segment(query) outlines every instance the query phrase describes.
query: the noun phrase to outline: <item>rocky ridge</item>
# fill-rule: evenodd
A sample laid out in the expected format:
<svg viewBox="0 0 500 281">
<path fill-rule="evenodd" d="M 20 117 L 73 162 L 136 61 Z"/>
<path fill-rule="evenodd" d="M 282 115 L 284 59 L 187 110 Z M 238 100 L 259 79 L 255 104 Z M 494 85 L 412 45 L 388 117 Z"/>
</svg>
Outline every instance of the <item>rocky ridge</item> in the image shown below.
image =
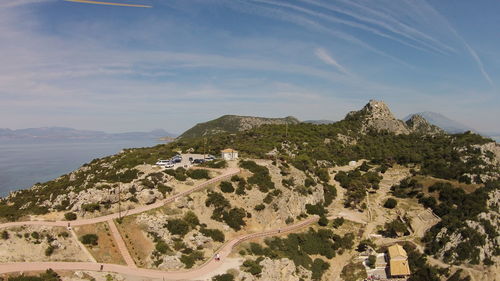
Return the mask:
<svg viewBox="0 0 500 281">
<path fill-rule="evenodd" d="M 216 119 L 203 123 L 199 123 L 179 136 L 179 138 L 190 138 L 199 137 L 221 133 L 235 133 L 252 129 L 264 125 L 269 124 L 273 125 L 296 124 L 300 123 L 300 121 L 294 117 L 291 116 L 283 118 L 271 118 L 247 116 L 229 115 L 225 115 Z"/>
</svg>

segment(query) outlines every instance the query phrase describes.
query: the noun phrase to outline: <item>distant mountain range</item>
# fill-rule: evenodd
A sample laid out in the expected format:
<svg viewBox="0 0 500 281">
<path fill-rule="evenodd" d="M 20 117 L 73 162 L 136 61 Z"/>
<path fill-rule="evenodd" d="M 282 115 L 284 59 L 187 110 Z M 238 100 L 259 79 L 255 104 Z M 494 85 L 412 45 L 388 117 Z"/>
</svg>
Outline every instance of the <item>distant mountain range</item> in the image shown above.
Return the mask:
<svg viewBox="0 0 500 281">
<path fill-rule="evenodd" d="M 101 131 L 81 130 L 63 127 L 43 127 L 39 128 L 32 128 L 12 130 L 13 129 L 4 129 L 0 128 L 0 140 L 104 140 L 108 139 L 121 140 L 150 139 L 163 139 L 171 137 L 175 137 L 175 135 L 164 130 L 160 129 L 147 132 L 135 132 L 113 133 L 108 133 Z"/>
<path fill-rule="evenodd" d="M 468 131 L 476 131 L 476 130 L 449 118 L 439 113 L 432 112 L 426 111 L 428 112 L 422 112 L 411 114 L 402 119 L 405 121 L 408 120 L 414 115 L 419 115 L 425 118 L 428 122 L 441 128 L 449 133 L 462 133 Z"/>
</svg>

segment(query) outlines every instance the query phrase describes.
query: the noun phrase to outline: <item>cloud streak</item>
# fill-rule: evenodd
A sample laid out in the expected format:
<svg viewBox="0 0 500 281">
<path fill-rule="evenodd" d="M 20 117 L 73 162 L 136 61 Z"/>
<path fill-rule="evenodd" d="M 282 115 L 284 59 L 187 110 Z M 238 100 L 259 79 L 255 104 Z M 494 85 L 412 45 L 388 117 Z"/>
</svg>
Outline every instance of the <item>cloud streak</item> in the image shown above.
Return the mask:
<svg viewBox="0 0 500 281">
<path fill-rule="evenodd" d="M 334 59 L 325 49 L 321 48 L 317 48 L 315 51 L 315 55 L 322 61 L 327 64 L 331 65 L 335 67 L 341 72 L 344 74 L 349 75 L 350 75 L 350 72 L 343 66 Z"/>
<path fill-rule="evenodd" d="M 113 2 L 94 1 L 90 0 L 65 0 L 63 1 L 70 2 L 80 3 L 89 4 L 101 5 L 114 6 L 128 7 L 145 8 L 151 8 L 153 7 L 148 5 L 134 4 L 119 3 Z"/>
</svg>

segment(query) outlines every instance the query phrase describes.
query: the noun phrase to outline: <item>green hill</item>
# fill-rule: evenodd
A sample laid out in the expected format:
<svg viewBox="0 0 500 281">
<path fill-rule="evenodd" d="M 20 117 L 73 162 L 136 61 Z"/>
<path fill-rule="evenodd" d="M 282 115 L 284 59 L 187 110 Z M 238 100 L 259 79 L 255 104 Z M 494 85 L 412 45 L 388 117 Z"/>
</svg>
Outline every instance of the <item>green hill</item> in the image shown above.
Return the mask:
<svg viewBox="0 0 500 281">
<path fill-rule="evenodd" d="M 206 122 L 198 124 L 181 134 L 179 138 L 193 138 L 222 133 L 235 133 L 247 130 L 267 124 L 281 125 L 288 124 L 297 124 L 301 122 L 294 117 L 276 118 L 270 118 L 246 116 L 229 115 L 225 115 L 216 119 Z"/>
</svg>

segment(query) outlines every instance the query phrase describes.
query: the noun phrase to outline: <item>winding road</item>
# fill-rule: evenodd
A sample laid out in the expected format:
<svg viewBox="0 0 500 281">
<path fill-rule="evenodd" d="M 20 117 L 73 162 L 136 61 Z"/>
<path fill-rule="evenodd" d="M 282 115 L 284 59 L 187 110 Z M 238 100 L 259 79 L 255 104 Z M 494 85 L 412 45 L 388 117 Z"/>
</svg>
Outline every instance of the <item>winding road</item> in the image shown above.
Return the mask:
<svg viewBox="0 0 500 281">
<path fill-rule="evenodd" d="M 73 226 L 79 226 L 104 222 L 108 223 L 111 231 L 119 249 L 127 265 L 109 264 L 104 264 L 92 262 L 20 262 L 4 263 L 0 264 L 0 274 L 28 271 L 42 271 L 50 268 L 54 270 L 70 270 L 101 271 L 101 266 L 103 267 L 102 271 L 141 277 L 158 278 L 165 278 L 171 280 L 177 280 L 194 279 L 209 274 L 219 268 L 235 246 L 248 240 L 279 235 L 297 230 L 318 221 L 318 216 L 312 217 L 293 225 L 290 225 L 280 228 L 262 232 L 243 235 L 227 242 L 219 249 L 218 253 L 221 260 L 217 262 L 213 257 L 197 268 L 183 271 L 163 271 L 151 269 L 138 268 L 134 262 L 113 220 L 120 217 L 120 213 L 115 213 L 109 215 L 88 219 L 84 219 L 72 221 L 32 221 L 12 222 L 0 224 L 0 228 L 12 227 L 29 225 L 52 226 L 58 226 L 67 227 L 69 222 Z M 140 213 L 151 210 L 172 202 L 178 198 L 195 192 L 209 185 L 230 177 L 241 172 L 236 168 L 228 168 L 220 175 L 198 185 L 193 188 L 152 204 L 126 211 L 122 216 L 126 216 Z"/>
</svg>

